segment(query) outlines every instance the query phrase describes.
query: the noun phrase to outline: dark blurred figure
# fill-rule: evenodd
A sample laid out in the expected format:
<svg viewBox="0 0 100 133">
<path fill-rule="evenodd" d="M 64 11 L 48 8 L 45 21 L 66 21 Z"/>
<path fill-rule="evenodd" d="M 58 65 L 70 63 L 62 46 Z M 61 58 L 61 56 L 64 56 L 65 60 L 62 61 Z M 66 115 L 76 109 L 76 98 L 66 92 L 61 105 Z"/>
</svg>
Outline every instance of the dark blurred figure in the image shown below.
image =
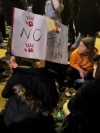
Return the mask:
<svg viewBox="0 0 100 133">
<path fill-rule="evenodd" d="M 3 11 L 2 2 L 0 0 L 0 44 L 2 41 L 6 36 L 6 31 L 5 18 Z"/>
<path fill-rule="evenodd" d="M 72 133 L 86 133 L 90 132 L 95 133 L 99 133 L 100 131 L 100 124 L 98 122 L 100 119 L 100 110 L 99 106 L 100 96 L 100 54 L 97 58 L 97 60 L 95 57 L 95 62 L 96 60 L 94 67 L 93 75 L 94 79 L 90 81 L 85 82 L 83 86 L 80 88 L 79 89 L 76 93 L 70 100 L 68 103 L 68 108 L 71 114 L 76 117 L 76 115 L 78 120 L 80 117 L 80 122 L 78 123 L 78 127 L 76 124 L 77 123 L 72 123 L 70 127 L 72 129 L 76 128 L 75 127 L 75 124 L 78 129 L 80 130 Z M 68 123 L 65 123 L 64 127 L 65 127 L 62 133 L 69 133 L 68 128 L 66 128 Z"/>
<path fill-rule="evenodd" d="M 71 17 L 69 23 L 69 41 L 71 44 L 71 46 L 74 42 L 78 34 L 77 24 L 77 20 L 79 9 L 79 0 L 71 0 L 72 4 L 71 11 Z"/>
<path fill-rule="evenodd" d="M 99 17 L 97 5 L 98 4 L 96 0 L 81 0 L 80 3 L 80 9 L 78 19 L 78 24 L 79 32 L 83 35 L 88 35 L 92 36 L 93 34 L 93 37 L 96 33 L 97 32 L 100 30 L 100 26 Z"/>
<path fill-rule="evenodd" d="M 62 24 L 66 25 L 67 26 L 68 26 L 71 16 L 71 10 L 72 4 L 72 0 L 63 0 L 64 9 L 62 10 L 61 14 Z"/>
<path fill-rule="evenodd" d="M 100 29 L 100 16 L 98 8 L 98 0 L 80 0 L 80 4 L 79 11 L 77 19 L 77 28 L 79 33 L 80 33 L 78 37 L 76 39 L 73 45 L 72 44 L 72 48 L 76 48 L 78 46 L 81 39 L 82 38 L 88 36 L 95 38 L 97 34 L 98 31 L 99 33 Z"/>
<path fill-rule="evenodd" d="M 45 14 L 45 4 L 46 0 L 33 0 L 32 12 L 34 12 L 34 13 L 42 15 Z"/>
<path fill-rule="evenodd" d="M 5 17 L 6 22 L 7 20 L 7 25 L 12 26 L 12 21 L 13 7 L 14 7 L 22 9 L 25 9 L 25 5 L 24 5 L 22 0 L 2 0 L 2 4 L 3 10 Z"/>
<path fill-rule="evenodd" d="M 63 0 L 64 8 L 62 12 L 61 13 L 62 23 L 67 26 L 69 26 L 68 39 L 69 44 L 70 42 L 70 46 L 69 47 L 74 43 L 76 36 L 77 38 L 78 33 L 76 23 L 77 23 L 77 19 L 79 8 L 79 0 Z"/>
</svg>

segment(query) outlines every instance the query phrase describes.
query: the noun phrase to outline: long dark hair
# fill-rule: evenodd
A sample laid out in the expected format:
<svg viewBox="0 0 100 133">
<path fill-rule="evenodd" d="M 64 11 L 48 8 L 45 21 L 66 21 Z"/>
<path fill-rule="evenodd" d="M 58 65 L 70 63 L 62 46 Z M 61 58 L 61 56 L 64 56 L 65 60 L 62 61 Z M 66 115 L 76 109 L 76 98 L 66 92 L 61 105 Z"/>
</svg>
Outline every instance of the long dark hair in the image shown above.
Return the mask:
<svg viewBox="0 0 100 133">
<path fill-rule="evenodd" d="M 88 51 L 89 58 L 92 59 L 95 53 L 94 47 L 95 49 L 94 45 L 95 47 L 95 39 L 91 37 L 85 37 L 81 40 L 86 47 L 87 47 Z"/>
</svg>

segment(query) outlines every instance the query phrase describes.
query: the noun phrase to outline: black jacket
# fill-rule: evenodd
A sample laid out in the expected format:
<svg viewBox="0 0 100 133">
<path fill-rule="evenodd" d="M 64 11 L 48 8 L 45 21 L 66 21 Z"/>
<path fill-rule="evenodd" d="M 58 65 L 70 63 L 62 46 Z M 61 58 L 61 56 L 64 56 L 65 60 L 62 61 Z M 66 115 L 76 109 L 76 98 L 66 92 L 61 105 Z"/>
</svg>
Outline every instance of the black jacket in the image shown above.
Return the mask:
<svg viewBox="0 0 100 133">
<path fill-rule="evenodd" d="M 0 129 L 1 133 L 9 132 L 12 133 L 34 132 L 36 133 L 40 132 L 47 133 L 56 133 L 55 129 L 54 128 L 55 122 L 50 112 L 46 115 L 42 114 L 43 109 L 51 110 L 57 103 L 57 99 L 58 93 L 56 89 L 55 83 L 51 77 L 51 76 L 48 70 L 44 68 L 15 68 L 13 74 L 8 81 L 4 89 L 3 90 L 2 95 L 4 98 L 8 98 L 8 101 L 5 107 L 4 118 L 3 117 L 4 123 L 4 125 L 0 124 Z M 16 92 L 15 94 L 14 86 L 20 84 L 22 84 L 25 88 L 26 94 L 22 100 L 19 94 L 18 96 Z M 33 104 L 37 98 L 38 102 L 31 106 L 28 106 L 25 101 L 25 96 L 32 97 L 33 99 Z M 1 119 L 1 115 L 0 118 L 0 123 L 3 123 Z M 39 112 L 39 108 L 41 106 L 40 110 Z M 31 101 L 30 105 L 32 103 Z M 35 107 L 38 106 L 38 108 Z M 6 131 L 4 131 L 5 128 Z M 3 129 L 4 132 L 2 132 Z"/>
<path fill-rule="evenodd" d="M 19 84 L 23 84 L 29 88 L 32 88 L 32 83 L 34 82 L 32 77 L 38 76 L 38 77 L 42 76 L 44 77 L 51 78 L 53 77 L 53 73 L 44 68 L 34 68 L 36 69 L 32 68 L 19 67 L 14 69 L 13 68 L 13 73 L 12 75 L 8 80 L 2 92 L 2 97 L 7 98 L 11 98 L 9 97 L 13 96 L 14 92 L 12 88 L 15 86 L 13 85 Z"/>
<path fill-rule="evenodd" d="M 35 109 L 31 109 L 33 108 L 27 106 L 25 102 L 21 101 L 21 99 L 16 95 L 15 97 L 15 95 L 11 97 L 8 101 L 6 107 L 5 115 L 4 116 L 4 120 L 5 126 L 0 128 L 6 128 L 4 129 L 8 132 L 15 133 L 21 133 L 26 132 L 26 133 L 30 132 L 34 132 L 37 133 L 42 131 L 44 133 L 56 133 L 55 128 L 54 130 L 55 122 L 52 116 L 52 115 L 45 116 L 40 113 L 37 113 Z"/>
<path fill-rule="evenodd" d="M 91 80 L 93 81 L 89 81 L 84 84 L 77 92 L 72 98 L 69 102 L 68 105 L 68 109 L 69 107 L 70 112 L 76 115 L 81 116 L 82 120 L 81 131 L 80 133 L 93 132 L 100 132 L 100 123 L 98 122 L 100 119 L 100 107 L 99 109 L 100 101 L 100 80 Z"/>
</svg>

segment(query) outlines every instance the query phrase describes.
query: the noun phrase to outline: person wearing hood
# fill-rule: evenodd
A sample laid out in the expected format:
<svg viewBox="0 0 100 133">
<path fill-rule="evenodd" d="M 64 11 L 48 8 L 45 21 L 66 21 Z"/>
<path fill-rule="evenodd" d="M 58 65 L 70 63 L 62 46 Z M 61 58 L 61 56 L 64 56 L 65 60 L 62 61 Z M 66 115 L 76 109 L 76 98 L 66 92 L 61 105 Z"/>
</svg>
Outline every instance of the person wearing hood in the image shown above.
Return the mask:
<svg viewBox="0 0 100 133">
<path fill-rule="evenodd" d="M 100 99 L 100 55 L 96 55 L 98 56 L 95 56 L 95 58 L 93 58 L 95 62 L 94 66 L 93 75 L 94 79 L 89 81 L 87 81 L 81 86 L 83 87 L 80 87 L 76 93 L 69 101 L 67 106 L 69 110 L 72 114 L 77 116 L 77 118 L 81 118 L 80 120 L 80 124 L 79 125 L 80 129 L 77 133 L 95 132 L 100 132 L 100 125 L 98 121 L 100 120 L 100 110 L 99 106 L 100 102 L 99 103 Z M 64 131 L 68 132 L 67 129 L 64 129 L 63 133 L 64 133 Z M 73 125 L 71 125 L 72 128 L 74 124 L 73 122 Z"/>
<path fill-rule="evenodd" d="M 2 97 L 7 98 L 8 100 L 5 106 L 2 119 L 0 115 L 0 125 L 1 133 L 3 133 L 7 131 L 10 132 L 15 133 L 29 132 L 33 132 L 37 133 L 41 131 L 45 133 L 56 133 L 55 128 L 54 130 L 55 122 L 53 118 L 52 113 L 52 112 L 55 106 L 56 107 L 59 96 L 56 86 L 55 81 L 52 77 L 52 75 L 50 71 L 48 69 L 44 68 L 32 68 L 30 62 L 26 58 L 16 57 L 16 61 L 18 64 L 18 66 L 17 67 L 13 69 L 13 73 L 12 75 L 7 82 L 2 92 Z M 27 65 L 23 64 L 26 63 L 27 63 Z"/>
</svg>

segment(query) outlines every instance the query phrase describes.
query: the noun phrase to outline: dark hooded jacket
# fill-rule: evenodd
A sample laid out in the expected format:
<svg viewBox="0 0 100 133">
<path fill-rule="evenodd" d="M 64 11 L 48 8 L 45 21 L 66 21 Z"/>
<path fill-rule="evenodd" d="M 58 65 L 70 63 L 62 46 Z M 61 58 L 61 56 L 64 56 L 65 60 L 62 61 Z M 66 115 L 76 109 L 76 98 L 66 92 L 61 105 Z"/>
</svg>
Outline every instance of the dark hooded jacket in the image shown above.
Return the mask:
<svg viewBox="0 0 100 133">
<path fill-rule="evenodd" d="M 56 132 L 54 128 L 55 122 L 53 117 L 51 113 L 52 109 L 56 106 L 58 99 L 58 93 L 55 85 L 55 81 L 56 80 L 52 79 L 52 75 L 47 69 L 43 68 L 16 68 L 13 74 L 8 81 L 2 93 L 2 96 L 9 99 L 5 107 L 3 120 L 4 122 L 4 124 L 1 128 L 1 132 L 2 130 L 2 128 L 11 133 L 33 132 L 37 133 L 42 131 L 44 133 L 54 133 Z M 24 91 L 21 90 L 23 90 L 22 88 L 20 89 L 21 91 L 17 93 L 15 93 L 15 89 L 14 89 L 16 85 L 22 85 L 24 89 Z M 20 96 L 24 93 L 23 97 Z M 31 101 L 27 99 L 32 99 Z M 28 102 L 28 103 L 26 102 L 27 100 Z"/>
<path fill-rule="evenodd" d="M 95 75 L 95 79 L 94 79 L 90 81 L 85 82 L 81 88 L 79 88 L 79 89 L 76 93 L 71 99 L 68 104 L 68 108 L 72 114 L 74 114 L 78 116 L 79 117 L 81 117 L 81 121 L 80 123 L 81 125 L 80 132 L 77 133 L 79 133 L 94 132 L 92 133 L 99 132 L 100 132 L 100 125 L 98 121 L 100 120 L 100 110 L 99 106 L 100 102 L 100 63 L 98 62 L 96 71 Z"/>
</svg>

